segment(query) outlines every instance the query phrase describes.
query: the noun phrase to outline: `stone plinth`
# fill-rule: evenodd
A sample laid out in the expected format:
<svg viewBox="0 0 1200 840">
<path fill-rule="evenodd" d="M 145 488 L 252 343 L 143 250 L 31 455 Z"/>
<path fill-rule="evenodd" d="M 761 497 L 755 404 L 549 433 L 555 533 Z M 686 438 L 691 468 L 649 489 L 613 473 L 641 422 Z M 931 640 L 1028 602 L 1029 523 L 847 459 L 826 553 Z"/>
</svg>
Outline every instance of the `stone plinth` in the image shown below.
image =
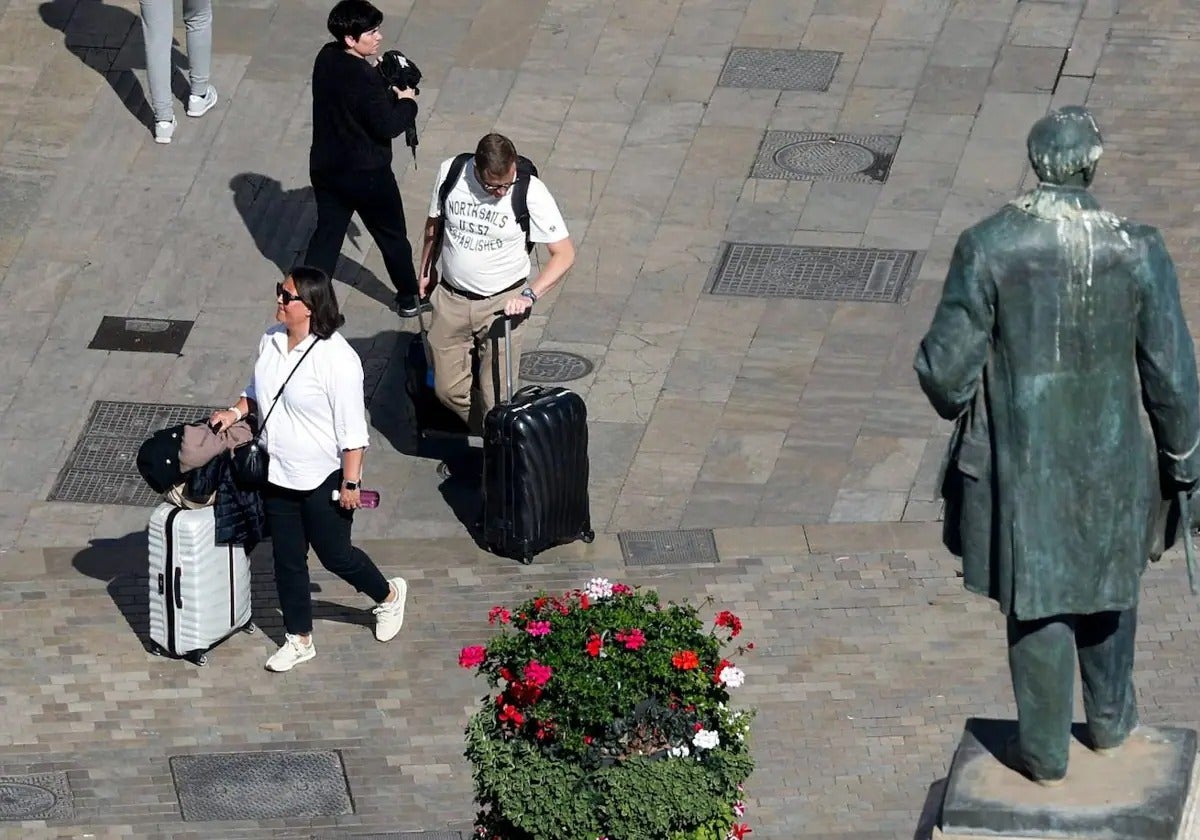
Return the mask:
<svg viewBox="0 0 1200 840">
<path fill-rule="evenodd" d="M 1016 734 L 1016 721 L 969 719 L 952 764 L 941 813 L 941 832 L 934 832 L 934 838 L 1050 838 L 1078 840 L 1189 840 L 1182 831 L 1196 759 L 1197 739 L 1195 730 L 1169 727 L 1140 726 L 1115 755 L 1106 757 L 1092 752 L 1078 736 L 1086 737 L 1080 727 L 1071 742 L 1068 777 L 1059 787 L 1042 787 L 1002 762 L 1005 742 Z"/>
</svg>

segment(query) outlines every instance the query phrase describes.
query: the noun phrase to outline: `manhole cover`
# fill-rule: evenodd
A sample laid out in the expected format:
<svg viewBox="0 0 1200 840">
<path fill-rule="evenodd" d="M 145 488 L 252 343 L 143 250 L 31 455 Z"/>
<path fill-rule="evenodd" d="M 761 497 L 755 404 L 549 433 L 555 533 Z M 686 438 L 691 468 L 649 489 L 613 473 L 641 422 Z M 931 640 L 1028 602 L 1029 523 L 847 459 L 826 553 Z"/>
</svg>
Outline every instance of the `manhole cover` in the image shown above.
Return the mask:
<svg viewBox="0 0 1200 840">
<path fill-rule="evenodd" d="M 585 357 L 569 352 L 553 350 L 538 350 L 522 354 L 520 364 L 520 380 L 532 383 L 562 383 L 582 378 L 594 370 L 594 364 Z"/>
<path fill-rule="evenodd" d="M 18 776 L 0 776 L 0 821 L 44 820 L 71 817 L 73 813 L 70 789 L 65 772 L 55 772 Z"/>
<path fill-rule="evenodd" d="M 877 183 L 885 181 L 899 144 L 900 137 L 885 135 L 856 135 L 779 131 L 767 131 L 749 175 L 753 178 L 784 180 L 812 180 L 857 183 Z"/>
<path fill-rule="evenodd" d="M 259 752 L 211 754 L 171 757 L 170 764 L 184 821 L 235 820 L 261 820 L 351 814 L 353 809 L 340 756 L 335 751 L 269 751 Z"/>
<path fill-rule="evenodd" d="M 165 404 L 97 401 L 92 407 L 83 431 L 61 470 L 47 500 L 56 501 L 154 507 L 162 498 L 148 486 L 136 470 L 137 449 L 154 431 L 207 418 L 214 409 L 210 407 Z"/>
<path fill-rule="evenodd" d="M 789 144 L 778 150 L 774 156 L 775 164 L 801 177 L 819 177 L 825 175 L 852 174 L 861 172 L 874 165 L 876 154 L 869 149 L 856 143 L 827 140 L 812 140 Z"/>
<path fill-rule="evenodd" d="M 919 251 L 772 245 L 735 242 L 723 244 L 722 254 L 707 289 L 710 294 L 775 298 L 793 298 L 879 302 L 901 302 L 917 266 Z"/>
<path fill-rule="evenodd" d="M 828 89 L 842 53 L 832 51 L 755 48 L 733 48 L 718 81 L 718 86 L 787 90 L 824 91 Z"/>
<path fill-rule="evenodd" d="M 641 531 L 619 532 L 618 537 L 625 563 L 628 566 L 711 564 L 720 562 L 712 530 L 706 529 L 693 529 L 691 530 Z"/>
<path fill-rule="evenodd" d="M 96 333 L 87 349 L 179 354 L 195 322 L 191 321 L 104 316 Z"/>
</svg>

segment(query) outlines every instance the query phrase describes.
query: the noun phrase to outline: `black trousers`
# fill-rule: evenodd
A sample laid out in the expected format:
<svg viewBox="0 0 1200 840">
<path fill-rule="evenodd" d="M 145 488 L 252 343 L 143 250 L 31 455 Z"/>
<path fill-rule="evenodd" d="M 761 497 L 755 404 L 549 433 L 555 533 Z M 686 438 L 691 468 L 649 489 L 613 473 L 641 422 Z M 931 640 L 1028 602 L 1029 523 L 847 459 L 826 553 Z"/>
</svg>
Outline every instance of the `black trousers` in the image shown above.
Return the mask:
<svg viewBox="0 0 1200 840">
<path fill-rule="evenodd" d="M 331 499 L 331 493 L 340 486 L 342 472 L 338 469 L 312 491 L 300 491 L 269 485 L 264 492 L 264 507 L 272 539 L 276 588 L 287 632 L 298 636 L 312 632 L 312 609 L 307 555 L 310 544 L 324 567 L 376 602 L 383 602 L 390 593 L 390 585 L 378 568 L 366 554 L 351 545 L 353 511 L 344 510 Z"/>
<path fill-rule="evenodd" d="M 367 230 L 378 245 L 391 281 L 400 296 L 416 296 L 418 288 L 411 246 L 408 239 L 402 200 L 395 177 L 389 166 L 378 169 L 342 172 L 312 172 L 311 177 L 317 208 L 317 225 L 309 241 L 305 262 L 332 275 L 353 213 L 357 212 Z"/>
<path fill-rule="evenodd" d="M 1092 746 L 1106 748 L 1120 745 L 1137 724 L 1136 700 L 1132 678 L 1137 606 L 1124 611 L 1061 615 L 1033 621 L 1008 620 L 1009 661 L 1018 714 L 1020 751 L 1032 775 L 1041 779 L 1059 779 L 1066 774 L 1073 709 L 1075 660 L 1079 665 L 1085 714 Z"/>
</svg>

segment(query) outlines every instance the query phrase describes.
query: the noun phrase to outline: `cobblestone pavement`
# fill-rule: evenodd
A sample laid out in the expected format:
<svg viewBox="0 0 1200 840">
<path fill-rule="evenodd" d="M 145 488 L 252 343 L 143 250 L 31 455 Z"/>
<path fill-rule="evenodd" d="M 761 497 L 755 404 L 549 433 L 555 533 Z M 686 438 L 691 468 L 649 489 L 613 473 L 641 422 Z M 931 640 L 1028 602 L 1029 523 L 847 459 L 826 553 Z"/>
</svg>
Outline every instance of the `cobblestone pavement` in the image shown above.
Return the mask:
<svg viewBox="0 0 1200 840">
<path fill-rule="evenodd" d="M 380 564 L 413 582 L 406 632 L 386 647 L 371 640 L 361 602 L 319 573 L 318 660 L 268 680 L 260 664 L 274 644 L 262 635 L 230 639 L 204 670 L 147 655 L 143 508 L 46 501 L 97 400 L 223 405 L 242 383 L 278 270 L 300 254 L 315 218 L 307 190 L 308 72 L 322 33 L 327 0 L 224 0 L 217 6 L 214 79 L 223 100 L 204 120 L 183 119 L 170 147 L 151 142 L 133 0 L 0 0 L 0 430 L 0 774 L 67 773 L 75 815 L 44 823 L 0 822 L 0 837 L 307 837 L 465 829 L 473 816 L 461 728 L 484 687 L 454 665 L 457 647 L 484 639 L 486 607 L 538 588 L 571 587 L 597 573 L 658 587 L 667 597 L 712 597 L 745 616 L 748 636 L 758 641 L 741 699 L 760 708 L 750 800 L 754 838 L 920 838 L 966 716 L 1012 716 L 999 620 L 991 606 L 964 594 L 938 541 L 933 480 L 946 431 L 924 404 L 908 365 L 927 322 L 957 233 L 1030 183 L 1022 146 L 1029 124 L 1053 105 L 1088 102 L 1107 138 L 1096 194 L 1113 210 L 1162 226 L 1179 265 L 1188 317 L 1200 324 L 1194 91 L 1200 76 L 1200 31 L 1191 3 L 1170 1 L 1036 0 L 428 0 L 383 2 L 386 44 L 402 46 L 423 68 L 420 169 L 396 155 L 411 230 L 419 230 L 436 163 L 492 128 L 511 134 L 559 198 L 581 254 L 562 291 L 537 306 L 531 346 L 582 354 L 595 369 L 572 384 L 589 400 L 596 544 L 555 550 L 527 569 L 480 553 L 464 535 L 464 489 L 438 477 L 436 451 L 415 453 L 397 401 L 402 353 L 416 326 L 387 311 L 388 281 L 368 236 L 351 236 L 338 274 L 349 336 L 365 358 L 375 438 L 369 475 L 385 501 L 357 529 Z M 356 813 L 323 821 L 182 823 L 169 756 L 281 746 L 341 750 Z M 717 296 L 704 291 L 724 243 L 917 250 L 920 265 L 898 303 Z M 1145 720 L 1196 726 L 1195 620 L 1177 560 L 1147 573 L 1137 677 Z M 884 181 L 749 178 L 767 131 L 847 134 L 895 153 Z M 827 91 L 743 89 L 718 84 L 731 47 L 839 52 Z M 616 531 L 714 527 L 723 562 L 715 566 L 623 569 Z M 85 350 L 103 315 L 195 320 L 182 355 Z M 281 631 L 262 558 L 256 563 L 256 620 L 276 642 Z"/>
</svg>

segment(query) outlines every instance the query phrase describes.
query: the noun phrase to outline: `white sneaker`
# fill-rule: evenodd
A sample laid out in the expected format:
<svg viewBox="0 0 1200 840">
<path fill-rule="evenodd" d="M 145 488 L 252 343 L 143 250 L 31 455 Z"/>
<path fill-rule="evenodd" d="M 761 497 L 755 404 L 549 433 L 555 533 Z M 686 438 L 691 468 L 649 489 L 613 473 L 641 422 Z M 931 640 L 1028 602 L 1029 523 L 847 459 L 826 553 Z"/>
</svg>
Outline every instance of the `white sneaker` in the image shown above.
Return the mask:
<svg viewBox="0 0 1200 840">
<path fill-rule="evenodd" d="M 315 643 L 311 641 L 306 646 L 300 639 L 300 635 L 286 634 L 285 643 L 267 661 L 265 665 L 266 669 L 273 672 L 285 672 L 297 665 L 315 658 Z"/>
<path fill-rule="evenodd" d="M 215 88 L 210 84 L 204 96 L 189 95 L 186 111 L 187 116 L 192 117 L 198 117 L 202 116 L 213 107 L 214 107 L 218 100 L 218 95 Z"/>
<path fill-rule="evenodd" d="M 395 637 L 403 625 L 407 590 L 407 584 L 404 578 L 397 577 L 388 581 L 396 591 L 396 597 L 393 601 L 378 604 L 373 611 L 376 617 L 375 635 L 378 641 L 385 642 Z"/>
<path fill-rule="evenodd" d="M 177 125 L 177 121 L 174 117 L 169 121 L 156 121 L 154 129 L 155 138 L 155 142 L 161 144 L 169 144 L 172 140 Z"/>
</svg>

